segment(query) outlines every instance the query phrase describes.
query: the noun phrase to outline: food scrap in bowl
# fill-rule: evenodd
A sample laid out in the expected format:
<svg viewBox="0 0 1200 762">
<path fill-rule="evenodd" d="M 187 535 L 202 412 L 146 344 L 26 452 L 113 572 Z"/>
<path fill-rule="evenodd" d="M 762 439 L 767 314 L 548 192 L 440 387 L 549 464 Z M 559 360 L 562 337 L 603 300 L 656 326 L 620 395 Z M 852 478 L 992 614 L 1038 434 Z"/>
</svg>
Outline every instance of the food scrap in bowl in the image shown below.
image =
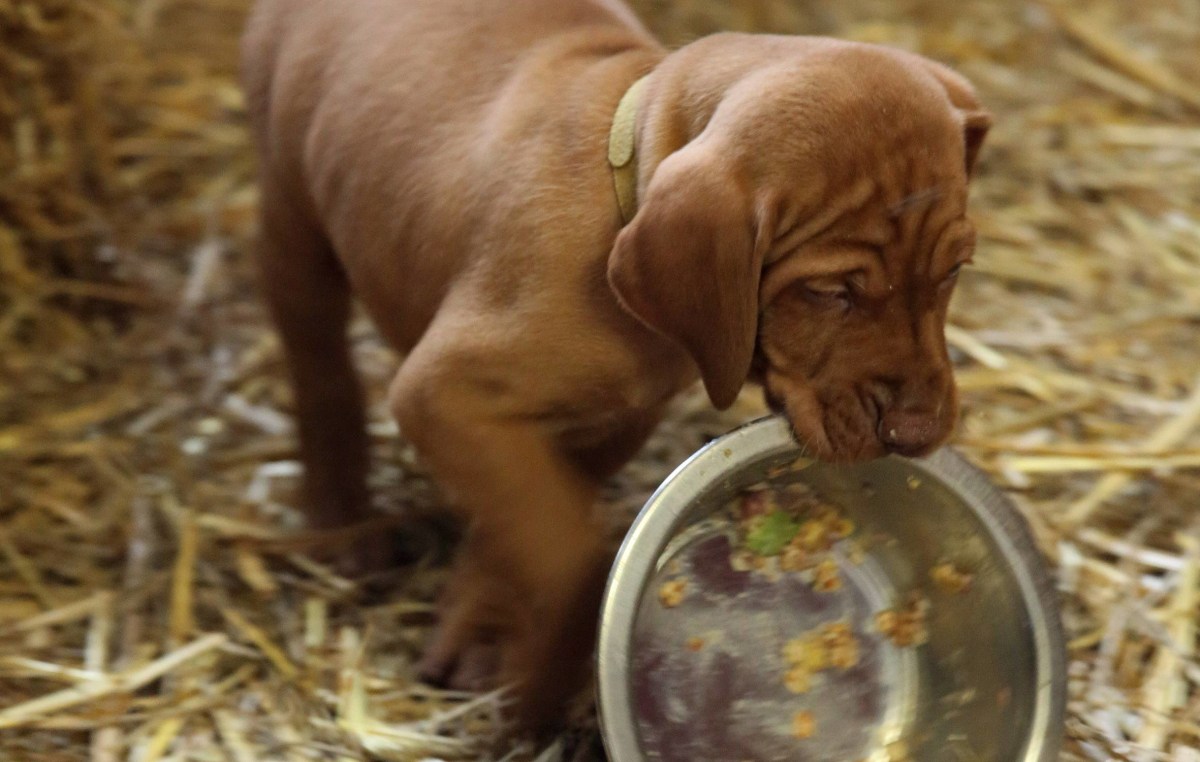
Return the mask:
<svg viewBox="0 0 1200 762">
<path fill-rule="evenodd" d="M 679 578 L 665 582 L 659 589 L 658 594 L 660 603 L 667 608 L 674 608 L 681 604 L 686 595 L 687 583 L 685 579 Z"/>
<path fill-rule="evenodd" d="M 929 602 L 922 594 L 911 595 L 905 604 L 898 608 L 883 610 L 876 614 L 874 622 L 876 630 L 889 639 L 894 645 L 902 648 L 923 645 L 928 641 L 928 632 L 926 624 Z"/>
<path fill-rule="evenodd" d="M 808 692 L 812 686 L 812 673 L 801 667 L 792 667 L 785 673 L 784 684 L 788 691 L 794 694 L 803 694 Z"/>
<path fill-rule="evenodd" d="M 780 489 L 756 487 L 746 491 L 733 501 L 731 510 L 738 536 L 730 562 L 733 569 L 739 571 L 758 571 L 775 578 L 782 573 L 802 573 L 811 575 L 813 588 L 821 592 L 833 592 L 843 588 L 838 564 L 831 555 L 836 544 L 851 537 L 856 530 L 855 524 L 836 507 L 820 499 L 805 484 L 792 484 Z"/>
<path fill-rule="evenodd" d="M 815 719 L 811 711 L 803 710 L 795 713 L 792 718 L 792 734 L 795 738 L 803 740 L 811 738 L 814 734 L 816 729 Z"/>
<path fill-rule="evenodd" d="M 973 581 L 973 575 L 962 571 L 954 563 L 946 562 L 937 565 L 932 568 L 930 574 L 931 579 L 937 588 L 943 592 L 953 594 L 960 594 L 969 590 Z"/>
<path fill-rule="evenodd" d="M 847 670 L 857 666 L 860 660 L 860 650 L 859 643 L 850 624 L 844 621 L 827 623 L 785 643 L 783 649 L 783 657 L 788 666 L 784 676 L 784 684 L 790 692 L 799 694 L 809 692 L 814 674 L 831 669 Z"/>
<path fill-rule="evenodd" d="M 842 583 L 837 564 L 831 559 L 825 559 L 817 566 L 814 581 L 814 589 L 820 592 L 833 592 L 841 589 Z"/>
</svg>

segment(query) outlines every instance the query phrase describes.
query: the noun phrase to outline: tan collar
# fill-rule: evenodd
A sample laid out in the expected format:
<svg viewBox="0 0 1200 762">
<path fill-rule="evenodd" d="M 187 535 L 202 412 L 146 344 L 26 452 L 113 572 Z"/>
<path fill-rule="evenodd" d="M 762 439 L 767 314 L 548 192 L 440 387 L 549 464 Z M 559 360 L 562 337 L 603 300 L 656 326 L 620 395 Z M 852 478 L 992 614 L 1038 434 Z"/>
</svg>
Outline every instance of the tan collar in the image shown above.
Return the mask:
<svg viewBox="0 0 1200 762">
<path fill-rule="evenodd" d="M 615 191 L 618 203 L 624 223 L 628 224 L 637 212 L 637 166 L 635 146 L 636 121 L 639 96 L 647 77 L 642 77 L 630 86 L 620 101 L 615 112 L 610 130 L 608 152 L 608 160 L 612 171 Z"/>
</svg>

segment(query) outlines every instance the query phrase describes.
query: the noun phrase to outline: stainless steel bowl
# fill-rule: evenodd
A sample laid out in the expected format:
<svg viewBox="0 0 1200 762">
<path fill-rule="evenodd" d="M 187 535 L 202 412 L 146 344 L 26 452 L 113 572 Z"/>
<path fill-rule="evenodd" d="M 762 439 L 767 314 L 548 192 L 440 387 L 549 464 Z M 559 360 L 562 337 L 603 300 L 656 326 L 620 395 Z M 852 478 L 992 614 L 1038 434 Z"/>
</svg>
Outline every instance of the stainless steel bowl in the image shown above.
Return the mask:
<svg viewBox="0 0 1200 762">
<path fill-rule="evenodd" d="M 803 762 L 1049 762 L 1058 758 L 1065 698 L 1064 642 L 1051 579 L 1022 518 L 982 474 L 947 449 L 919 461 L 893 457 L 848 467 L 798 461 L 799 452 L 785 422 L 772 417 L 746 425 L 711 443 L 678 468 L 649 500 L 621 547 L 606 591 L 598 645 L 598 694 L 605 743 L 612 762 L 674 762 L 799 760 Z M 844 582 L 838 591 L 819 593 L 795 574 L 774 577 L 731 567 L 731 523 L 722 509 L 745 488 L 764 481 L 778 486 L 800 481 L 840 508 L 869 542 L 832 550 Z M 785 642 L 834 620 L 850 623 L 860 648 L 853 669 L 822 671 L 806 692 L 796 694 L 783 685 Z M 877 631 L 875 615 L 920 592 L 928 602 L 927 643 L 901 648 Z M 933 569 L 947 565 L 972 575 L 969 590 L 947 590 L 931 582 Z M 687 593 L 681 604 L 667 608 L 659 599 L 663 583 L 686 579 Z M 799 714 L 809 725 L 802 734 L 793 726 Z"/>
</svg>

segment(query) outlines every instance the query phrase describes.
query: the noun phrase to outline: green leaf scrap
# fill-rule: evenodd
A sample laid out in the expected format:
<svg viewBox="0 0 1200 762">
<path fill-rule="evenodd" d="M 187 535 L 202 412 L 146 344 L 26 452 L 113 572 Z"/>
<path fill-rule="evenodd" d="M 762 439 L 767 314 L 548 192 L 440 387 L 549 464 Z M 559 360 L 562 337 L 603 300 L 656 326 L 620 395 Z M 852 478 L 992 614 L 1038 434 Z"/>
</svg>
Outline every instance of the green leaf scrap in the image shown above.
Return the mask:
<svg viewBox="0 0 1200 762">
<path fill-rule="evenodd" d="M 746 545 L 749 550 L 760 556 L 772 556 L 780 554 L 797 534 L 800 526 L 790 515 L 783 511 L 775 511 L 763 517 L 748 534 L 746 540 Z"/>
</svg>

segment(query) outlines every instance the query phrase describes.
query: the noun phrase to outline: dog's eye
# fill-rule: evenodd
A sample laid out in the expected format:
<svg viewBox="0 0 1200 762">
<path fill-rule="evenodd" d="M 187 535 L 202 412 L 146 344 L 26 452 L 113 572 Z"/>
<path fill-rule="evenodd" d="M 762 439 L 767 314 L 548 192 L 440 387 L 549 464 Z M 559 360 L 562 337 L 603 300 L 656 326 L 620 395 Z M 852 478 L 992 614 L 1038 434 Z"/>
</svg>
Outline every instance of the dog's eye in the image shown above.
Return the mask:
<svg viewBox="0 0 1200 762">
<path fill-rule="evenodd" d="M 948 287 L 954 284 L 962 270 L 965 266 L 971 263 L 971 260 L 967 259 L 956 264 L 947 272 L 940 285 L 944 287 Z"/>
<path fill-rule="evenodd" d="M 811 281 L 803 285 L 803 293 L 809 301 L 820 304 L 840 306 L 847 309 L 852 305 L 853 295 L 851 289 L 845 282 Z"/>
</svg>

